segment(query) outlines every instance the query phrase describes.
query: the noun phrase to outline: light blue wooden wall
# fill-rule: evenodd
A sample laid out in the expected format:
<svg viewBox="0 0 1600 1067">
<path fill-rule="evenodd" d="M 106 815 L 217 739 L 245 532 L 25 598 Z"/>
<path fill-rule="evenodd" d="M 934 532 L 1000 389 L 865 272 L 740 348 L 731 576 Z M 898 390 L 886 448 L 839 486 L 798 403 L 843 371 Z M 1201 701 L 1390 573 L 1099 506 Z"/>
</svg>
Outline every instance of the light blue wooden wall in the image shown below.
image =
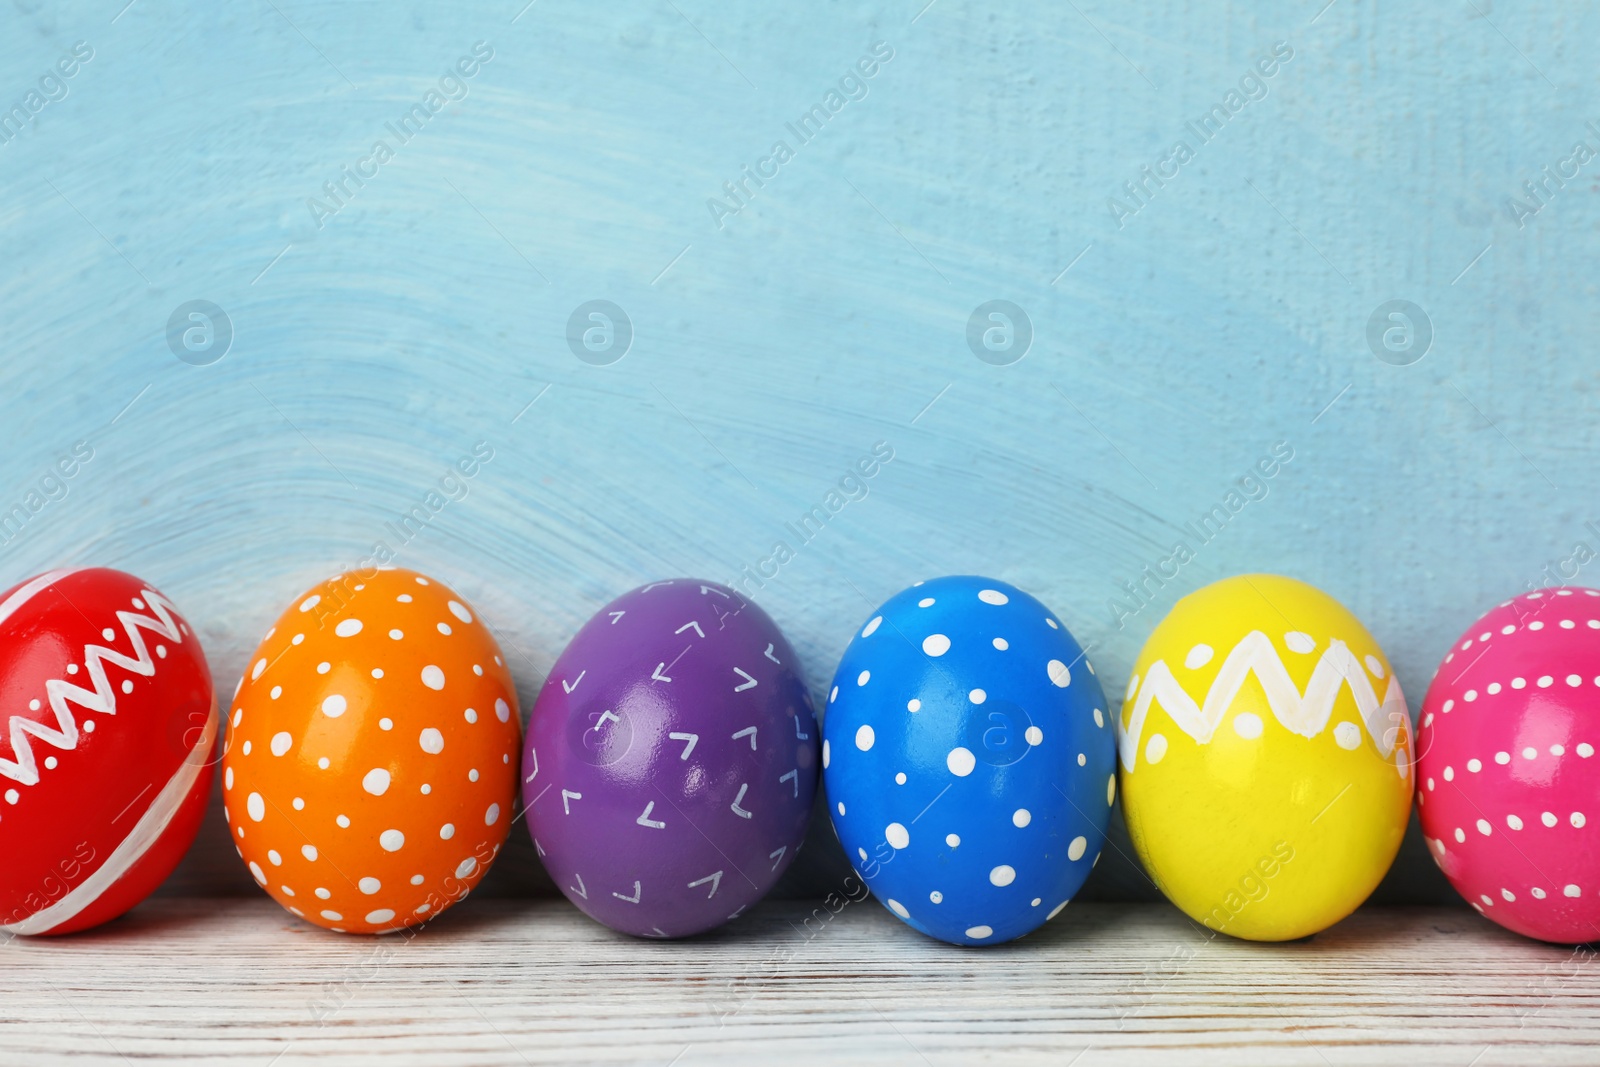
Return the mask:
<svg viewBox="0 0 1600 1067">
<path fill-rule="evenodd" d="M 876 602 L 916 579 L 948 572 L 991 573 L 1037 593 L 1094 649 L 1102 677 L 1122 679 L 1151 626 L 1180 593 L 1241 570 L 1281 571 L 1323 586 L 1369 623 L 1416 701 L 1448 643 L 1482 608 L 1536 581 L 1581 540 L 1600 548 L 1596 463 L 1598 159 L 1520 220 L 1508 202 L 1582 142 L 1600 150 L 1593 6 L 1484 0 L 1257 4 L 1210 0 L 723 4 L 702 0 L 322 4 L 285 0 L 224 5 L 12 0 L 0 14 L 0 106 L 23 105 L 27 122 L 0 150 L 0 395 L 5 398 L 0 507 L 23 501 L 56 459 L 84 440 L 94 456 L 0 551 L 6 584 L 59 563 L 113 564 L 156 581 L 196 620 L 225 691 L 268 622 L 302 586 L 356 562 L 479 441 L 495 457 L 398 557 L 457 586 L 499 630 L 527 702 L 580 622 L 614 594 L 663 574 L 733 579 L 880 440 L 895 458 L 755 595 L 793 639 L 819 692 L 852 629 Z M 1278 441 L 1295 457 L 1137 617 L 1118 628 L 1109 602 Z M 1004 367 L 979 360 L 965 341 L 972 309 L 997 298 L 1024 308 L 1035 334 L 1025 358 Z M 168 316 L 196 298 L 224 308 L 236 334 L 224 359 L 194 367 L 168 349 Z M 595 298 L 624 308 L 635 336 L 620 362 L 592 366 L 568 349 L 568 315 Z M 1434 336 L 1422 361 L 1393 367 L 1368 347 L 1367 320 L 1391 299 L 1424 308 Z M 387 130 L 480 40 L 494 54 L 406 144 Z M 878 43 L 891 54 L 806 144 L 788 130 Z M 1208 142 L 1189 128 L 1277 46 L 1293 53 Z M 381 137 L 395 153 L 331 218 L 307 205 Z M 793 153 L 736 215 L 707 205 L 782 139 Z M 26 96 L 78 40 L 94 52 L 34 115 Z M 1141 204 L 1123 190 L 1182 139 L 1193 155 Z M 1438 893 L 1425 856 L 1409 850 L 1390 894 Z M 1099 873 L 1103 892 L 1140 892 L 1139 876 L 1114 860 Z M 214 825 L 201 849 L 244 886 Z M 810 862 L 825 871 L 832 841 L 819 835 Z M 205 884 L 204 854 L 179 885 Z"/>
</svg>

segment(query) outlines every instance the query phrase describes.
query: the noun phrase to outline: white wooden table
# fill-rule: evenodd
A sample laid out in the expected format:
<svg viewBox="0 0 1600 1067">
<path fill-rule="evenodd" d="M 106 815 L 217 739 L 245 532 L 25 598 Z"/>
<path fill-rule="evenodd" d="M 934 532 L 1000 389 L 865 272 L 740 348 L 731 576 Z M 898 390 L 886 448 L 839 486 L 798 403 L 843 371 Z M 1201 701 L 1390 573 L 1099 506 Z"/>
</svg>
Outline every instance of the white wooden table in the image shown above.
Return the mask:
<svg viewBox="0 0 1600 1067">
<path fill-rule="evenodd" d="M 63 940 L 16 940 L 0 948 L 0 1064 L 164 1061 L 245 1064 L 396 1062 L 467 1064 L 574 1063 L 703 1064 L 806 1063 L 1303 1064 L 1600 1063 L 1600 967 L 1592 951 L 1546 946 L 1512 936 L 1463 909 L 1368 909 L 1308 942 L 1271 946 L 1208 938 L 1171 908 L 1157 905 L 1073 905 L 1045 929 L 1016 944 L 980 950 L 952 948 L 921 937 L 871 903 L 851 905 L 823 925 L 801 901 L 769 901 L 718 934 L 688 942 L 654 943 L 613 935 L 561 901 L 470 901 L 413 938 L 345 938 L 299 923 L 264 898 L 155 899 L 103 930 Z"/>
</svg>

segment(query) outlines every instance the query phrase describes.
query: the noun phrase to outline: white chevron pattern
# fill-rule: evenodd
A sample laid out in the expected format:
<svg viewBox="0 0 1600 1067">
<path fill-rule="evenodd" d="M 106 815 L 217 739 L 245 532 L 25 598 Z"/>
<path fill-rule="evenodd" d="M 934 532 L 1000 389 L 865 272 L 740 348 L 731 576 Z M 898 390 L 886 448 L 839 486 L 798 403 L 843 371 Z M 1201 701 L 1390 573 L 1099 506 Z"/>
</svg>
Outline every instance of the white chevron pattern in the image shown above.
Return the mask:
<svg viewBox="0 0 1600 1067">
<path fill-rule="evenodd" d="M 1252 672 L 1260 682 L 1273 715 L 1288 730 L 1310 739 L 1325 730 L 1341 687 L 1348 685 L 1368 734 L 1386 759 L 1408 738 L 1405 696 L 1391 673 L 1381 702 L 1361 663 L 1342 641 L 1332 640 L 1316 664 L 1304 695 L 1298 690 L 1271 639 L 1259 631 L 1251 631 L 1231 650 L 1201 704 L 1197 704 L 1175 677 L 1163 659 L 1152 663 L 1130 698 L 1134 707 L 1125 728 L 1119 715 L 1117 724 L 1119 755 L 1126 772 L 1133 772 L 1150 705 L 1158 701 L 1175 725 L 1199 744 L 1208 744 Z"/>
<path fill-rule="evenodd" d="M 110 663 L 147 678 L 155 674 L 155 664 L 139 628 L 146 629 L 177 644 L 183 643 L 180 628 L 168 610 L 174 606 L 149 588 L 141 590 L 141 597 L 155 617 L 124 610 L 116 612 L 135 653 L 133 657 L 93 643 L 84 648 L 84 668 L 94 689 L 87 689 L 62 679 L 48 679 L 45 685 L 48 701 L 56 719 L 56 728 L 16 714 L 9 719 L 9 736 L 14 759 L 0 758 L 0 775 L 29 787 L 40 779 L 29 735 L 63 750 L 74 750 L 79 740 L 78 722 L 68 703 L 75 703 L 85 710 L 115 715 L 117 690 L 106 674 L 105 663 Z M 64 571 L 43 575 L 13 596 L 7 604 L 0 607 L 0 620 L 16 610 L 20 605 L 70 572 Z"/>
</svg>

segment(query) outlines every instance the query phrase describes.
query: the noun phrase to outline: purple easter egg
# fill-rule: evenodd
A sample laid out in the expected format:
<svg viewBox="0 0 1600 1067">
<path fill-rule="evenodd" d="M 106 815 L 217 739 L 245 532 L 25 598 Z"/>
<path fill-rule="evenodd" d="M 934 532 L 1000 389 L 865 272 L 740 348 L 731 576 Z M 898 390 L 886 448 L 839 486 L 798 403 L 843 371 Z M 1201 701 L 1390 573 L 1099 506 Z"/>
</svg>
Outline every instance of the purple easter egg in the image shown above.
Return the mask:
<svg viewBox="0 0 1600 1067">
<path fill-rule="evenodd" d="M 619 597 L 591 618 L 557 660 L 533 709 L 525 743 L 522 792 L 530 832 L 547 871 L 569 900 L 592 918 L 623 933 L 655 938 L 692 936 L 733 919 L 767 893 L 793 859 L 803 839 L 816 787 L 820 730 L 792 648 L 766 612 L 730 588 L 711 582 L 677 579 L 650 583 Z"/>
</svg>

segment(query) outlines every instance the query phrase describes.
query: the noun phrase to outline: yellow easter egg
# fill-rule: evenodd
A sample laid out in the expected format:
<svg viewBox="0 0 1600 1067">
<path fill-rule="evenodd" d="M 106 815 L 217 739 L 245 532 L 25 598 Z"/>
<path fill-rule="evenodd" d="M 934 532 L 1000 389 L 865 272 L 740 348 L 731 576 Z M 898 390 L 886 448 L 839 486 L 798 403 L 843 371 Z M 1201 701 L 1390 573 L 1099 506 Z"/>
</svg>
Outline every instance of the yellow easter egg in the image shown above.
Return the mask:
<svg viewBox="0 0 1600 1067">
<path fill-rule="evenodd" d="M 1412 796 L 1412 741 L 1404 696 L 1381 648 L 1358 620 L 1337 601 L 1303 581 L 1255 573 L 1218 581 L 1181 599 L 1148 639 L 1134 667 L 1117 726 L 1122 797 L 1129 834 L 1148 873 L 1167 897 L 1192 918 L 1223 934 L 1275 942 L 1312 935 L 1345 917 L 1364 901 L 1388 870 L 1406 828 Z"/>
</svg>

